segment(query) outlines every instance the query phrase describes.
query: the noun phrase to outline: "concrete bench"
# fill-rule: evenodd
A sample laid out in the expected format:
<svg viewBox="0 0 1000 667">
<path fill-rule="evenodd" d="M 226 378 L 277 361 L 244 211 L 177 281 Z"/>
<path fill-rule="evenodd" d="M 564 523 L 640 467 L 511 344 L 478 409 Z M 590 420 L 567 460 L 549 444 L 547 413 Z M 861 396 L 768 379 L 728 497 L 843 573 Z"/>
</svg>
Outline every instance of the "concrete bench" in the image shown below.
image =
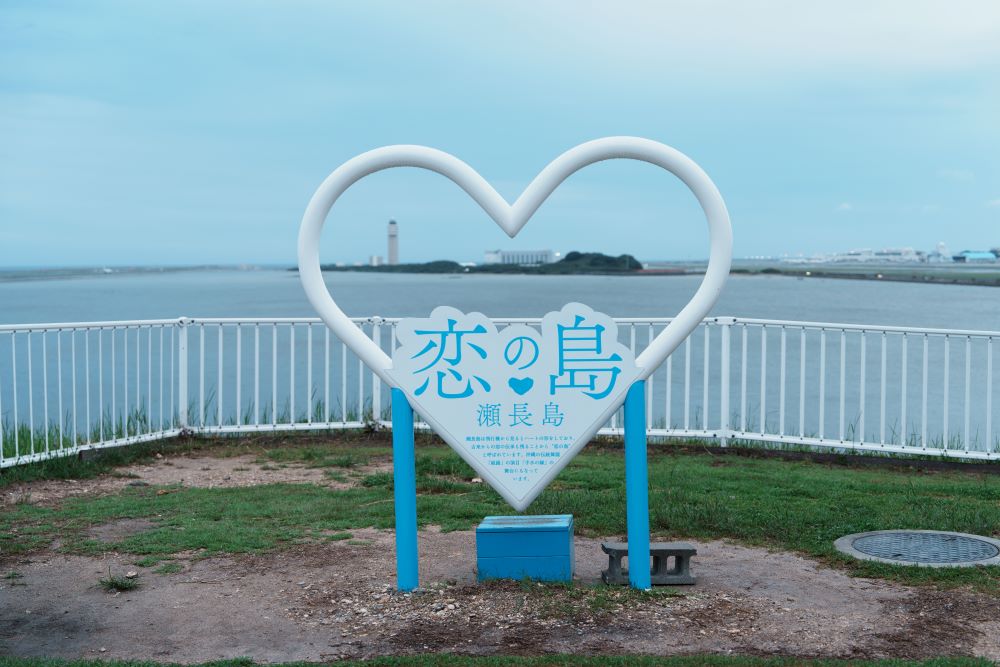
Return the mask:
<svg viewBox="0 0 1000 667">
<path fill-rule="evenodd" d="M 651 581 L 652 585 L 689 585 L 697 582 L 690 572 L 690 558 L 697 553 L 695 547 L 687 543 L 651 543 L 650 554 L 652 558 Z M 628 556 L 628 543 L 602 543 L 601 548 L 609 557 L 609 568 L 602 572 L 602 579 L 607 584 L 629 584 L 628 571 L 622 569 L 622 559 Z M 675 559 L 672 569 L 667 567 L 669 558 Z"/>
</svg>

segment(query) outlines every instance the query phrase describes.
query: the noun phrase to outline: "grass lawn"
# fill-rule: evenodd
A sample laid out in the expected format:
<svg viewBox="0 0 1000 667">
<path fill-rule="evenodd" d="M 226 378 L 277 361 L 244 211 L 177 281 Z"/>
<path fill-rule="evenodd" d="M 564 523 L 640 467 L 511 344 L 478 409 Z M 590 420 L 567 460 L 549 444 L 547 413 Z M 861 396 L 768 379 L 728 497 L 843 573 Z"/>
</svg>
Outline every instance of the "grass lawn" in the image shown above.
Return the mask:
<svg viewBox="0 0 1000 667">
<path fill-rule="evenodd" d="M 881 577 L 912 584 L 963 585 L 1000 595 L 1000 567 L 947 569 L 906 567 L 854 561 L 835 552 L 831 543 L 843 534 L 887 528 L 940 529 L 996 536 L 1000 530 L 1000 476 L 977 472 L 975 465 L 963 472 L 929 472 L 887 469 L 681 451 L 667 446 L 654 446 L 650 458 L 650 512 L 653 537 L 710 539 L 721 538 L 804 553 L 860 576 Z M 311 539 L 349 539 L 351 528 L 393 526 L 392 473 L 359 471 L 368 462 L 389 460 L 390 450 L 383 440 L 362 438 L 352 434 L 321 437 L 182 442 L 174 446 L 184 449 L 206 449 L 217 455 L 255 452 L 262 463 L 278 466 L 299 463 L 324 468 L 336 479 L 355 479 L 355 488 L 334 490 L 309 484 L 276 484 L 246 488 L 134 487 L 112 497 L 67 499 L 59 507 L 42 507 L 22 502 L 0 515 L 0 553 L 10 555 L 40 549 L 59 537 L 64 551 L 93 553 L 114 550 L 145 556 L 152 562 L 189 549 L 203 555 L 268 550 Z M 625 534 L 624 469 L 621 448 L 611 446 L 590 447 L 573 461 L 528 510 L 531 514 L 572 513 L 578 533 L 594 537 Z M 470 529 L 486 515 L 512 512 L 488 485 L 472 483 L 474 472 L 449 449 L 427 437 L 418 440 L 418 521 L 451 530 Z M 106 470 L 109 465 L 172 447 L 160 442 L 155 448 L 116 452 L 108 460 L 81 463 L 71 459 L 17 469 L 0 477 L 0 485 L 31 478 L 89 476 Z M 152 520 L 155 527 L 112 544 L 86 539 L 86 528 L 127 517 Z"/>
<path fill-rule="evenodd" d="M 432 655 L 337 662 L 341 667 L 507 667 L 701 667 L 791 667 L 800 665 L 814 667 L 987 667 L 992 664 L 986 660 L 966 658 L 940 658 L 923 661 L 905 660 L 814 660 L 704 655 L 668 657 L 629 656 L 611 657 L 560 656 L 524 657 L 505 656 L 497 657 L 436 656 Z M 84 660 L 70 661 L 54 659 L 8 658 L 0 656 L 0 667 L 156 667 L 167 664 L 142 661 L 98 661 Z M 199 667 L 252 667 L 255 663 L 248 660 L 238 659 L 204 663 Z M 316 663 L 285 663 L 274 667 L 289 667 Z"/>
</svg>

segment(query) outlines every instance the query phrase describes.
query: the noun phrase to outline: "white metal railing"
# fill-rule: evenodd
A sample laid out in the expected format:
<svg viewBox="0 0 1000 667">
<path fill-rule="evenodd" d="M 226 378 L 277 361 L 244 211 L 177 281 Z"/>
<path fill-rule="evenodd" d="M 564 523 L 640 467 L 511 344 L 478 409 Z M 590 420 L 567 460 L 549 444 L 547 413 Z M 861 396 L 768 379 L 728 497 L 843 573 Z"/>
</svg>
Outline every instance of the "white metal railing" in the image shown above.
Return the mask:
<svg viewBox="0 0 1000 667">
<path fill-rule="evenodd" d="M 315 318 L 180 318 L 160 320 L 0 326 L 0 468 L 96 448 L 118 446 L 174 436 L 184 431 L 210 433 L 357 428 L 373 423 L 390 426 L 388 388 Z M 646 382 L 649 436 L 714 438 L 724 445 L 733 440 L 978 459 L 1000 459 L 1000 445 L 994 426 L 993 344 L 1000 332 L 930 329 L 719 317 L 707 319 Z M 638 353 L 670 320 L 659 318 L 618 318 L 620 339 Z M 373 317 L 353 321 L 388 353 L 394 348 L 396 319 Z M 620 412 L 600 431 L 604 434 L 621 434 Z M 539 319 L 496 319 L 499 326 L 515 323 L 539 325 Z"/>
</svg>

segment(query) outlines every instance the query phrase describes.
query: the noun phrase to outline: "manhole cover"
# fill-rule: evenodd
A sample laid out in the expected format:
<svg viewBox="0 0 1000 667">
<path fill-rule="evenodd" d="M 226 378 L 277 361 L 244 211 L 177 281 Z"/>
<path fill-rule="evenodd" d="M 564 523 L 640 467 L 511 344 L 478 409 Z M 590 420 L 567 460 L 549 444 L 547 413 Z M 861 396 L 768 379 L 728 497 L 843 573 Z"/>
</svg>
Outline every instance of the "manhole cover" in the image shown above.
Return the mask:
<svg viewBox="0 0 1000 667">
<path fill-rule="evenodd" d="M 843 553 L 861 559 L 898 564 L 946 567 L 1000 564 L 1000 540 L 974 535 L 950 532 L 918 530 L 886 530 L 848 535 L 836 540 L 835 547 Z"/>
</svg>

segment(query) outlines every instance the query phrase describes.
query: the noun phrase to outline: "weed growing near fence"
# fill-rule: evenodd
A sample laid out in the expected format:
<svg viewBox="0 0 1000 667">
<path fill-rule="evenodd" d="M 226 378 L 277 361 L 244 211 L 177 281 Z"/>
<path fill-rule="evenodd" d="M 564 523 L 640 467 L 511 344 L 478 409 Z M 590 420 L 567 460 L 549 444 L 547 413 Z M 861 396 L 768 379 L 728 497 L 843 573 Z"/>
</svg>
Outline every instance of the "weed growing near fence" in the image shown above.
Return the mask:
<svg viewBox="0 0 1000 667">
<path fill-rule="evenodd" d="M 45 460 L 75 454 L 79 449 L 89 450 L 93 443 L 106 445 L 114 442 L 116 446 L 133 445 L 137 440 L 162 438 L 176 433 L 182 426 L 177 415 L 162 416 L 158 419 L 151 419 L 146 406 L 140 405 L 125 412 L 107 410 L 93 417 L 93 423 L 80 429 L 74 426 L 72 415 L 68 412 L 60 419 L 58 414 L 41 417 L 34 423 L 19 421 L 13 424 L 7 419 L 0 421 L 0 454 L 11 463 L 25 459 Z M 356 425 L 376 423 L 371 397 L 354 407 L 326 405 L 323 401 L 314 397 L 308 407 L 297 410 L 294 418 L 288 401 L 276 411 L 270 404 L 261 407 L 260 424 L 285 425 L 295 423 L 324 423 Z M 218 412 L 214 391 L 206 397 L 204 410 L 197 409 L 195 402 L 188 406 L 187 424 L 197 428 L 233 427 L 253 423 L 257 415 L 252 403 L 240 416 Z M 378 418 L 387 421 L 390 417 L 389 409 L 385 407 Z"/>
</svg>

